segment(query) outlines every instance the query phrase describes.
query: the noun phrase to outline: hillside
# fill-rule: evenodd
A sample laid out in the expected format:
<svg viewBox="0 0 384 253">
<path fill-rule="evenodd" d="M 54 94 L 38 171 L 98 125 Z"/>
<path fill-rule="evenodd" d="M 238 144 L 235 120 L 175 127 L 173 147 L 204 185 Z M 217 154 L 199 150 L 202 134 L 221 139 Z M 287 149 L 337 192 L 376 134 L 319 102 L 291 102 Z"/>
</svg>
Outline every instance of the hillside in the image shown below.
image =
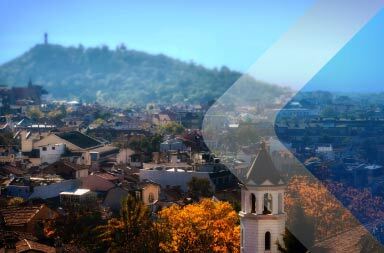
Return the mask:
<svg viewBox="0 0 384 253">
<path fill-rule="evenodd" d="M 209 69 L 199 65 L 184 62 L 162 55 L 153 55 L 120 47 L 115 50 L 111 50 L 106 47 L 88 48 L 80 47 L 65 47 L 58 45 L 39 45 L 35 46 L 27 52 L 13 60 L 0 66 L 0 84 L 11 86 L 21 86 L 26 84 L 30 77 L 34 83 L 44 86 L 56 99 L 82 99 L 86 101 L 97 101 L 104 104 L 124 106 L 133 103 L 143 104 L 149 102 L 171 103 L 182 102 L 208 102 L 219 97 L 240 77 L 241 73 L 232 71 L 225 67 L 219 69 Z M 261 83 L 257 83 L 260 96 L 266 98 L 280 95 L 283 91 L 276 87 Z"/>
</svg>

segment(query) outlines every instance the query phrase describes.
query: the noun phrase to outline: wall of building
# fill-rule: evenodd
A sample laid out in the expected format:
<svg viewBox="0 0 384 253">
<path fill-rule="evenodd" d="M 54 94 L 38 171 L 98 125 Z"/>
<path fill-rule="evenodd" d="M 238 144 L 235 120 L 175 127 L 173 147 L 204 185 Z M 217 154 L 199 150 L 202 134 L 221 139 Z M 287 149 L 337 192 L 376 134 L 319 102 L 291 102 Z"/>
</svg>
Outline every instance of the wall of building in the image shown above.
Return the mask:
<svg viewBox="0 0 384 253">
<path fill-rule="evenodd" d="M 61 144 L 50 144 L 43 146 L 39 147 L 40 151 L 41 164 L 42 163 L 46 163 L 51 164 L 59 160 L 64 153 L 65 151 L 65 144 Z"/>
<path fill-rule="evenodd" d="M 282 231 L 285 232 L 285 221 L 283 220 L 285 216 L 280 219 L 275 219 L 272 217 L 269 219 L 253 219 L 245 218 L 241 217 L 241 246 L 242 244 L 241 253 L 259 253 L 263 252 L 274 253 L 279 253 L 276 243 L 277 239 L 282 244 Z M 271 250 L 266 252 L 265 247 L 265 236 L 266 232 L 271 232 Z"/>
<path fill-rule="evenodd" d="M 76 173 L 76 179 L 87 177 L 89 173 L 88 169 L 83 169 L 81 170 L 77 170 Z"/>
<path fill-rule="evenodd" d="M 172 171 L 160 170 L 162 171 L 156 170 L 150 170 L 140 169 L 140 180 L 148 179 L 149 180 L 159 184 L 164 188 L 168 186 L 180 186 L 183 191 L 187 191 L 188 189 L 187 183 L 194 177 L 208 179 L 211 183 L 212 190 L 216 188 L 211 181 L 209 175 L 209 173 L 201 172 L 187 171 L 189 172 L 181 171 Z"/>
<path fill-rule="evenodd" d="M 144 203 L 148 205 L 148 204 L 152 204 L 152 203 L 157 201 L 159 198 L 160 191 L 160 187 L 157 185 L 152 184 L 148 184 L 143 188 L 142 195 L 142 199 Z M 151 203 L 149 197 L 152 193 L 153 199 Z"/>
</svg>

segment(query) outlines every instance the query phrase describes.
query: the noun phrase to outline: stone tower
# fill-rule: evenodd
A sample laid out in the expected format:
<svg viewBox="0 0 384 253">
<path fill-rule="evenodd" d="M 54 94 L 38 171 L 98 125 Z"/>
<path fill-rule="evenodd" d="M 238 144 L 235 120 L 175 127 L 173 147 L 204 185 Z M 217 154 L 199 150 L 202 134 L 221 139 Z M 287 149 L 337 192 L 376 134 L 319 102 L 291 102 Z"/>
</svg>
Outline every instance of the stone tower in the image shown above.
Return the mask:
<svg viewBox="0 0 384 253">
<path fill-rule="evenodd" d="M 285 225 L 286 215 L 284 212 L 284 198 L 285 184 L 279 173 L 275 167 L 264 143 L 261 144 L 261 149 L 252 163 L 244 181 L 241 187 L 241 211 L 239 212 L 241 225 L 241 253 L 278 253 L 276 242 L 278 241 L 283 245 L 282 237 L 285 230 Z"/>
</svg>

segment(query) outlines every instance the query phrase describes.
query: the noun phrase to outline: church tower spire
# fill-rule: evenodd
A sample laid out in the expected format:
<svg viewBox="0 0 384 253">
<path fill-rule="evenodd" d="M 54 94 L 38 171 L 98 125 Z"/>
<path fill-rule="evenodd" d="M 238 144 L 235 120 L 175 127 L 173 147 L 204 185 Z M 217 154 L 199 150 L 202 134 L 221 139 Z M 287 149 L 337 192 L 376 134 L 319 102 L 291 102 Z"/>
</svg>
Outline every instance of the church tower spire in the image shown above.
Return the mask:
<svg viewBox="0 0 384 253">
<path fill-rule="evenodd" d="M 282 236 L 285 230 L 285 225 L 286 215 L 284 211 L 284 195 L 286 184 L 275 167 L 269 154 L 265 143 L 262 142 L 260 150 L 256 157 L 253 161 L 246 176 L 246 178 L 241 186 L 241 210 L 239 213 L 241 225 L 241 253 L 278 253 L 276 242 L 279 241 L 282 245 Z"/>
</svg>

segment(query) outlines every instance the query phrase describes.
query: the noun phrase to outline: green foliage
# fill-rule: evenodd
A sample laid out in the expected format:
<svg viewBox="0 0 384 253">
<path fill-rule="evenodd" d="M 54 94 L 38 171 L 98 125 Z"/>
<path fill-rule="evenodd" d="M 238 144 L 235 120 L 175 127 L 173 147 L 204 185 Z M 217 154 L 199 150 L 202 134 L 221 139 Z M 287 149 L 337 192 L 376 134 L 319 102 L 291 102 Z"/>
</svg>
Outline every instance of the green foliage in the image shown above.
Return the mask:
<svg viewBox="0 0 384 253">
<path fill-rule="evenodd" d="M 0 145 L 8 146 L 9 145 L 16 145 L 17 143 L 18 142 L 14 139 L 13 138 L 13 134 L 10 132 L 4 132 L 0 133 Z"/>
<path fill-rule="evenodd" d="M 201 102 L 206 103 L 219 97 L 240 77 L 242 73 L 232 71 L 225 67 L 219 69 L 208 69 L 202 66 L 173 59 L 164 55 L 152 55 L 139 51 L 123 49 L 111 50 L 106 47 L 91 48 L 75 47 L 66 47 L 51 44 L 49 45 L 37 45 L 21 56 L 5 64 L 0 67 L 0 82 L 11 86 L 24 85 L 30 77 L 38 84 L 43 85 L 55 98 L 76 99 L 82 99 L 86 102 L 96 101 L 108 105 L 128 106 L 133 103 L 138 104 L 146 104 L 150 102 L 165 103 L 189 102 L 194 103 Z M 262 99 L 272 99 L 281 95 L 281 89 L 252 80 L 249 80 L 257 92 L 256 96 Z M 250 94 L 250 99 L 255 99 L 255 94 Z"/>
<path fill-rule="evenodd" d="M 181 124 L 180 124 L 176 122 L 172 121 L 160 126 L 159 127 L 159 133 L 163 135 L 166 134 L 178 135 L 183 133 L 185 129 L 184 128 Z"/>
<path fill-rule="evenodd" d="M 98 118 L 91 123 L 94 125 L 99 125 L 97 126 L 104 124 L 105 122 L 106 121 L 101 118 Z"/>
<path fill-rule="evenodd" d="M 59 120 L 64 119 L 62 118 L 66 117 L 67 113 L 66 108 L 64 106 L 60 106 L 60 107 L 54 110 L 50 111 L 47 115 L 48 117 Z"/>
<path fill-rule="evenodd" d="M 158 152 L 160 149 L 160 144 L 162 141 L 162 136 L 158 134 L 154 134 L 156 135 L 146 137 L 141 141 L 133 141 L 129 144 L 129 148 L 133 149 L 134 150 L 139 150 L 143 151 L 148 154 L 152 154 L 154 152 Z"/>
<path fill-rule="evenodd" d="M 207 197 L 211 197 L 213 193 L 213 191 L 211 187 L 210 182 L 208 179 L 205 179 L 194 177 L 188 182 L 188 193 L 191 198 L 195 200 L 199 200 L 201 198 Z"/>
<path fill-rule="evenodd" d="M 55 224 L 51 224 L 53 230 L 55 231 L 55 235 L 60 237 L 65 244 L 71 242 L 85 249 L 89 252 L 106 252 L 106 246 L 104 242 L 99 241 L 95 241 L 95 239 L 98 235 L 98 231 L 96 231 L 96 227 L 101 226 L 106 222 L 102 218 L 101 212 L 97 211 L 87 211 L 79 209 L 70 209 L 68 213 L 64 216 L 62 216 L 53 223 Z"/>
<path fill-rule="evenodd" d="M 28 116 L 33 119 L 36 120 L 42 118 L 44 115 L 39 108 L 33 107 L 35 108 L 30 108 L 27 112 L 27 116 Z"/>
<path fill-rule="evenodd" d="M 110 219 L 106 225 L 100 226 L 96 229 L 99 233 L 98 237 L 109 246 L 111 252 L 158 252 L 159 238 L 156 229 L 150 218 L 150 211 L 141 201 L 136 199 L 129 194 L 127 198 L 123 199 L 120 217 L 116 218 Z"/>
</svg>

